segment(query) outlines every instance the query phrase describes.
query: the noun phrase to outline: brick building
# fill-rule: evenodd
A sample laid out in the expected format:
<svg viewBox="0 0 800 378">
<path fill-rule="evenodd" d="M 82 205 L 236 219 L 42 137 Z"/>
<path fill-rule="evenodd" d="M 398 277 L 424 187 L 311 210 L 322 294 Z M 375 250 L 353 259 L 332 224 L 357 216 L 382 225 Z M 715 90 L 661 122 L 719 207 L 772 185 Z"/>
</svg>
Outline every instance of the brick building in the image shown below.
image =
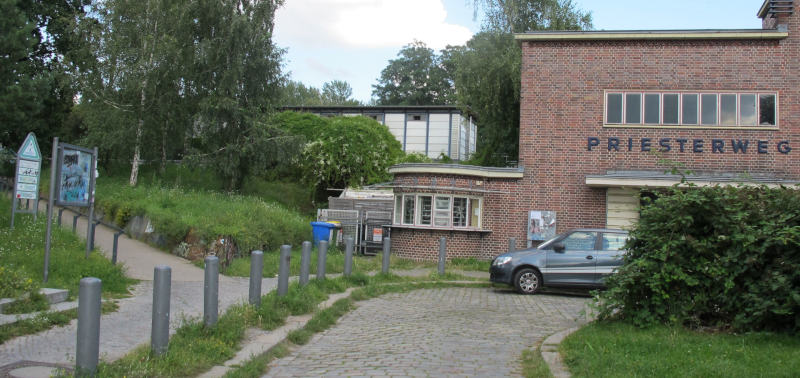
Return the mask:
<svg viewBox="0 0 800 378">
<path fill-rule="evenodd" d="M 515 35 L 522 48 L 521 90 L 520 169 L 429 165 L 402 165 L 393 167 L 396 202 L 392 237 L 394 254 L 416 258 L 436 258 L 439 237 L 448 237 L 450 257 L 492 258 L 506 249 L 509 237 L 517 239 L 517 248 L 537 243 L 548 235 L 578 227 L 626 228 L 638 220 L 641 189 L 667 187 L 680 182 L 681 176 L 667 173 L 675 165 L 692 172 L 686 179 L 699 185 L 742 183 L 793 185 L 800 181 L 800 1 L 766 0 L 758 12 L 764 28 L 753 30 L 590 31 L 584 32 L 538 32 Z"/>
</svg>

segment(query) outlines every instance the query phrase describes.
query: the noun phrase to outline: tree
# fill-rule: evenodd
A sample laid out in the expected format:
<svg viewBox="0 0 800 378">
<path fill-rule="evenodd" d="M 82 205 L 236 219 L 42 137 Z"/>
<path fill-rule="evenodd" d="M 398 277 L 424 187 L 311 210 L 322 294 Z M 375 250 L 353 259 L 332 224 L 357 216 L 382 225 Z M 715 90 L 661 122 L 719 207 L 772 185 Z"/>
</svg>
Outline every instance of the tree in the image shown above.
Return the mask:
<svg viewBox="0 0 800 378">
<path fill-rule="evenodd" d="M 381 105 L 442 105 L 450 103 L 453 99 L 454 93 L 450 77 L 441 60 L 435 53 L 422 42 L 416 41 L 401 49 L 397 59 L 390 60 L 388 65 L 382 71 L 377 85 L 373 85 L 373 96 L 377 98 L 377 103 Z"/>
<path fill-rule="evenodd" d="M 324 83 L 322 89 L 322 94 L 323 104 L 328 105 L 351 106 L 356 106 L 361 105 L 359 101 L 352 99 L 352 88 L 346 81 L 338 80 L 332 80 L 334 81 Z"/>
<path fill-rule="evenodd" d="M 346 81 L 336 80 L 324 83 L 321 91 L 315 87 L 311 86 L 306 87 L 303 83 L 290 80 L 285 83 L 281 89 L 281 96 L 280 104 L 284 106 L 358 106 L 362 104 L 359 101 L 352 98 L 352 88 Z"/>
<path fill-rule="evenodd" d="M 448 59 L 455 68 L 454 80 L 459 105 L 474 112 L 478 121 L 478 149 L 475 158 L 481 165 L 502 166 L 518 159 L 520 91 L 520 74 L 521 50 L 512 33 L 537 30 L 578 30 L 591 28 L 591 14 L 575 8 L 571 0 L 479 0 L 474 3 L 476 11 L 481 8 L 485 10 L 486 17 L 483 23 L 483 31 L 473 36 L 464 49 L 454 50 Z"/>
</svg>

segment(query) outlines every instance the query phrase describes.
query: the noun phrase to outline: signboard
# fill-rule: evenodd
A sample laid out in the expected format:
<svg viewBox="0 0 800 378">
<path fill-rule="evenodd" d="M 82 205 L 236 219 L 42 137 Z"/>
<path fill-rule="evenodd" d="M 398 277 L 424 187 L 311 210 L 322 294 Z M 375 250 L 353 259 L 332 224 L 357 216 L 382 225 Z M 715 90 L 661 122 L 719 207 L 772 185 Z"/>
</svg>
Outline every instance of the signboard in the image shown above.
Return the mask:
<svg viewBox="0 0 800 378">
<path fill-rule="evenodd" d="M 86 207 L 90 205 L 91 192 L 90 183 L 94 168 L 92 163 L 93 151 L 83 148 L 62 143 L 59 150 L 57 169 L 56 186 L 56 204 L 60 205 L 69 206 Z"/>
<path fill-rule="evenodd" d="M 17 153 L 13 198 L 14 200 L 12 206 L 11 229 L 13 229 L 15 216 L 16 213 L 33 213 L 35 219 L 38 212 L 38 197 L 39 181 L 41 162 L 41 155 L 35 135 L 29 132 Z M 19 200 L 25 200 L 27 205 L 25 209 L 18 208 L 20 204 Z M 29 200 L 33 200 L 33 205 L 30 204 Z"/>
<path fill-rule="evenodd" d="M 527 239 L 534 241 L 543 241 L 555 237 L 556 233 L 556 213 L 553 211 L 530 211 L 529 213 Z"/>
<path fill-rule="evenodd" d="M 374 228 L 372 233 L 374 243 L 375 242 L 382 242 L 382 228 L 378 227 Z"/>
</svg>

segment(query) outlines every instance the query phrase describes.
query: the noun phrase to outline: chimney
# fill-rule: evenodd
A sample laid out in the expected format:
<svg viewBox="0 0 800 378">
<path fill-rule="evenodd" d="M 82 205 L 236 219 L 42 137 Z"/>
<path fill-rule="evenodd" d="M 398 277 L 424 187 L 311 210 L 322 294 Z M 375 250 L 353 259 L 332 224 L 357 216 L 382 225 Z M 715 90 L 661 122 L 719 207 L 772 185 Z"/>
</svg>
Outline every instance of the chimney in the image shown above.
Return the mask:
<svg viewBox="0 0 800 378">
<path fill-rule="evenodd" d="M 775 30 L 788 31 L 788 27 L 789 19 L 793 14 L 795 6 L 793 0 L 765 0 L 758 13 L 758 17 L 762 19 L 762 28 Z"/>
</svg>

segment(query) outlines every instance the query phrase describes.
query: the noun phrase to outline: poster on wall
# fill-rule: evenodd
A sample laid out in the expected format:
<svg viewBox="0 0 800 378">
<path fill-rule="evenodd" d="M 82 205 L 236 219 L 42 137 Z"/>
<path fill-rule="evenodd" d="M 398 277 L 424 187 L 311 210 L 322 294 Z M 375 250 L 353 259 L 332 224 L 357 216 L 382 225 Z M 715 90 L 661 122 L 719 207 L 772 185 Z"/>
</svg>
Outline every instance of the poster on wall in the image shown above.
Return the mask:
<svg viewBox="0 0 800 378">
<path fill-rule="evenodd" d="M 58 204 L 72 206 L 89 206 L 90 196 L 90 182 L 92 170 L 92 151 L 64 144 L 60 152 L 56 192 L 56 200 Z"/>
<path fill-rule="evenodd" d="M 529 212 L 528 227 L 528 240 L 535 241 L 543 241 L 555 237 L 556 233 L 556 215 L 555 211 L 538 211 L 534 210 Z"/>
</svg>

